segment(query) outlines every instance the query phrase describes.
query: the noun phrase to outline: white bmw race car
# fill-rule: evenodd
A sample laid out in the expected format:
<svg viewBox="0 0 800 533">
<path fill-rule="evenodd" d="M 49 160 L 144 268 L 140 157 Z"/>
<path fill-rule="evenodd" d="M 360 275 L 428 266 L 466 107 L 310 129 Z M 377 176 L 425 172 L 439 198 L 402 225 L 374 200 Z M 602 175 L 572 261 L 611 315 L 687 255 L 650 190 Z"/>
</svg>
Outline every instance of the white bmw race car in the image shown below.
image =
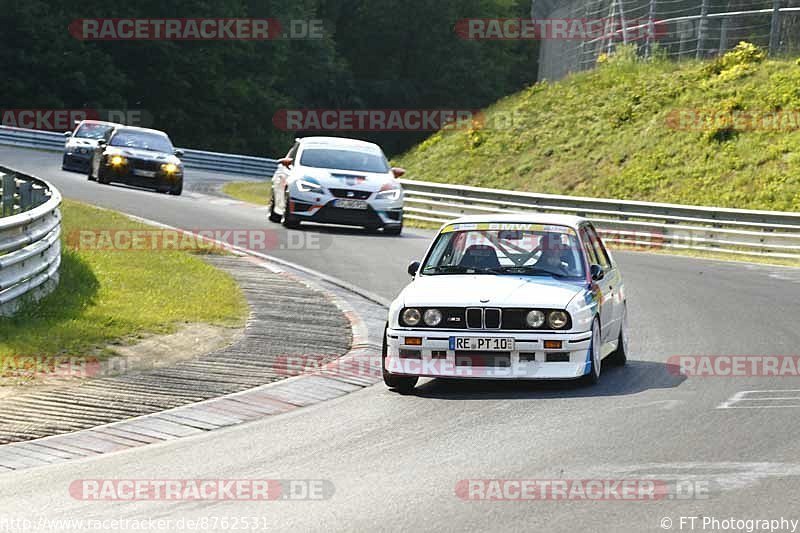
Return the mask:
<svg viewBox="0 0 800 533">
<path fill-rule="evenodd" d="M 361 226 L 371 230 L 383 229 L 385 234 L 400 235 L 403 225 L 403 190 L 397 179 L 405 173 L 403 169 L 390 167 L 381 148 L 375 144 L 351 139 L 328 137 L 310 137 L 297 140 L 285 158 L 281 159 L 272 180 L 272 198 L 269 210 L 269 219 L 274 222 L 281 222 L 288 228 L 298 227 L 302 221 Z"/>
<path fill-rule="evenodd" d="M 410 391 L 420 377 L 500 379 L 583 379 L 594 384 L 600 377 L 601 361 L 624 365 L 628 351 L 627 313 L 625 291 L 619 269 L 590 222 L 579 217 L 555 215 L 468 216 L 444 225 L 421 261 L 410 264 L 408 273 L 415 278 L 390 305 L 383 349 L 383 379 L 390 388 Z"/>
</svg>

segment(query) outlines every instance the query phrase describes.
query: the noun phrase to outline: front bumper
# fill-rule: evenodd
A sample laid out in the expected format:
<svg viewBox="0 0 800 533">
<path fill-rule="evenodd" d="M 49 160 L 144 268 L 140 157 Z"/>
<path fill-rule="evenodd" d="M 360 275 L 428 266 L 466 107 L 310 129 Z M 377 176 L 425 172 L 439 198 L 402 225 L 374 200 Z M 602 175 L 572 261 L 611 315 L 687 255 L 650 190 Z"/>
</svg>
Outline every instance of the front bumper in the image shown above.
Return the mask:
<svg viewBox="0 0 800 533">
<path fill-rule="evenodd" d="M 573 333 L 516 332 L 510 331 L 437 330 L 403 328 L 387 330 L 387 352 L 385 367 L 390 374 L 426 377 L 443 377 L 469 379 L 573 379 L 587 374 L 591 369 L 590 356 L 591 332 Z M 450 337 L 506 337 L 515 339 L 514 352 L 458 352 L 452 349 Z M 544 349 L 544 340 L 561 340 L 561 349 Z M 422 346 L 406 344 L 406 337 L 422 338 Z"/>
<path fill-rule="evenodd" d="M 302 221 L 372 227 L 399 226 L 403 221 L 403 200 L 374 200 L 375 193 L 371 193 L 370 198 L 365 199 L 368 209 L 346 209 L 335 206 L 336 201 L 340 199 L 328 194 L 304 193 L 297 190 L 292 190 L 290 200 L 290 210 L 293 216 Z"/>
<path fill-rule="evenodd" d="M 64 153 L 62 163 L 62 167 L 66 169 L 84 171 L 88 171 L 92 157 L 92 152 L 83 153 L 78 151 L 66 150 Z"/>
<path fill-rule="evenodd" d="M 149 171 L 155 173 L 152 177 L 137 175 L 129 165 L 118 167 L 108 166 L 109 177 L 111 181 L 122 183 L 145 188 L 155 188 L 170 187 L 182 181 L 183 177 L 182 172 L 169 174 L 160 170 L 156 171 Z"/>
</svg>

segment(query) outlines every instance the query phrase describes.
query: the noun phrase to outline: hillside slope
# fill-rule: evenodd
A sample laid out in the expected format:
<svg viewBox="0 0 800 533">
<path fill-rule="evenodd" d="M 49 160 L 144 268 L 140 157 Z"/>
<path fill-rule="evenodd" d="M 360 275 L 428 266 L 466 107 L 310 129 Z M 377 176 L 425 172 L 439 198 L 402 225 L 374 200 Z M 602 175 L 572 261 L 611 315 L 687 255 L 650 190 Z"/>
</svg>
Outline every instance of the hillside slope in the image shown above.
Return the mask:
<svg viewBox="0 0 800 533">
<path fill-rule="evenodd" d="M 629 48 L 605 59 L 595 71 L 577 74 L 556 83 L 540 83 L 496 103 L 468 127 L 441 130 L 394 162 L 409 169 L 409 178 L 526 191 L 760 209 L 793 210 L 800 208 L 800 63 L 789 59 L 765 60 L 763 51 L 743 42 L 735 50 L 711 62 L 671 62 L 661 59 L 642 61 Z"/>
</svg>

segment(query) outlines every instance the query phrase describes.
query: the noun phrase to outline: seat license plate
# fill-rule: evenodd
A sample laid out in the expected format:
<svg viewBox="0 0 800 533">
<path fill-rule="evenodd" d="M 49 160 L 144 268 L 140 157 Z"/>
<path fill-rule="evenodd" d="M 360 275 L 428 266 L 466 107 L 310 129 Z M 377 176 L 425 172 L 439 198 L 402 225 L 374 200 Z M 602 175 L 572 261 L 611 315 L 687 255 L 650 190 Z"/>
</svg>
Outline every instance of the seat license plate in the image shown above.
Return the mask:
<svg viewBox="0 0 800 533">
<path fill-rule="evenodd" d="M 366 210 L 367 208 L 367 202 L 362 200 L 348 199 L 337 199 L 334 205 L 339 208 L 345 209 Z"/>
</svg>

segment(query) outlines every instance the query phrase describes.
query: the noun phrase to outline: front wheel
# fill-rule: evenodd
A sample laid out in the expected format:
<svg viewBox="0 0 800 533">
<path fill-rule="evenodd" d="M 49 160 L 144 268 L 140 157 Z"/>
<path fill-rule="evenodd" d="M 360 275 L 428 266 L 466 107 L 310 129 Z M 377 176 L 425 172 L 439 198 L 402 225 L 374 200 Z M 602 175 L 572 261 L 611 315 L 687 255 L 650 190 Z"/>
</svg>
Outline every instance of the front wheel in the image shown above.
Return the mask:
<svg viewBox="0 0 800 533">
<path fill-rule="evenodd" d="M 269 206 L 269 220 L 274 223 L 279 223 L 282 221 L 282 217 L 275 212 L 275 195 L 273 190 Z"/>
<path fill-rule="evenodd" d="M 300 223 L 294 215 L 292 215 L 290 207 L 289 193 L 288 187 L 284 194 L 285 201 L 284 214 L 282 218 L 282 223 L 285 228 L 290 229 L 295 229 L 299 227 Z"/>
<path fill-rule="evenodd" d="M 387 336 L 388 324 L 384 331 L 382 347 L 382 374 L 385 385 L 391 389 L 403 393 L 407 393 L 414 389 L 417 383 L 419 378 L 415 376 L 402 376 L 389 373 L 385 363 L 388 351 Z"/>
<path fill-rule="evenodd" d="M 403 228 L 402 222 L 400 225 L 392 226 L 388 226 L 384 228 L 384 232 L 386 235 L 397 236 L 401 235 Z"/>
<path fill-rule="evenodd" d="M 588 385 L 593 385 L 599 382 L 602 367 L 601 352 L 601 342 L 599 322 L 596 318 L 592 327 L 592 334 L 590 346 L 590 356 L 589 354 L 590 369 L 588 373 L 583 376 L 584 383 Z"/>
<path fill-rule="evenodd" d="M 102 164 L 98 167 L 98 174 L 97 179 L 98 183 L 106 185 L 111 183 L 111 182 L 106 172 L 104 172 L 104 168 Z"/>
<path fill-rule="evenodd" d="M 181 180 L 172 187 L 170 191 L 170 194 L 175 196 L 179 196 L 182 194 L 183 184 L 182 180 Z"/>
</svg>

